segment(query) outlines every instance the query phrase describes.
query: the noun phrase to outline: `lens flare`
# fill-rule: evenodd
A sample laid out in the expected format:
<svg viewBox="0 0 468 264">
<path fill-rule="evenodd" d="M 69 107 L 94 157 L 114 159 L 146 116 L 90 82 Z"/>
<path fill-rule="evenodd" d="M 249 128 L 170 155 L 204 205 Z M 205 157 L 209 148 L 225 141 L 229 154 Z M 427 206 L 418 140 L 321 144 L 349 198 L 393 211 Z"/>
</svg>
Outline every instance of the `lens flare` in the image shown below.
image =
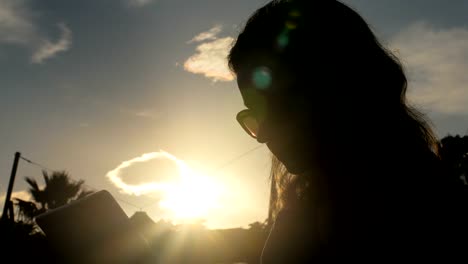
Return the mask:
<svg viewBox="0 0 468 264">
<path fill-rule="evenodd" d="M 289 44 L 289 37 L 287 31 L 285 31 L 279 35 L 277 39 L 277 42 L 278 48 L 282 50 L 283 49 Z"/>
<path fill-rule="evenodd" d="M 270 70 L 266 67 L 259 67 L 254 70 L 252 76 L 253 82 L 256 88 L 263 90 L 267 89 L 272 83 L 272 75 Z"/>
<path fill-rule="evenodd" d="M 292 17 L 296 18 L 301 16 L 301 13 L 297 10 L 293 10 L 289 12 L 289 16 Z"/>
<path fill-rule="evenodd" d="M 293 21 L 286 21 L 285 25 L 288 30 L 292 30 L 296 28 L 297 26 L 297 24 Z"/>
</svg>

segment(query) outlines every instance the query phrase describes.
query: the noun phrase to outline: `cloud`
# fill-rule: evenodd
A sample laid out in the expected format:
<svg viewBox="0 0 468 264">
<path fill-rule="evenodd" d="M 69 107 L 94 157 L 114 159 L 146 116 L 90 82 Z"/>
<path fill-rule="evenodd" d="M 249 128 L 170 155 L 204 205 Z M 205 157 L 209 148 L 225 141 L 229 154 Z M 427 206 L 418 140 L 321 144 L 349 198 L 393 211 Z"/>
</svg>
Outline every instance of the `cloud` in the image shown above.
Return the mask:
<svg viewBox="0 0 468 264">
<path fill-rule="evenodd" d="M 14 201 L 14 198 L 18 198 L 23 200 L 28 201 L 31 199 L 31 195 L 26 191 L 15 191 L 17 192 L 12 192 L 11 196 L 11 200 Z M 0 193 L 0 207 L 3 209 L 6 197 L 6 193 L 2 193 L 1 195 Z"/>
<path fill-rule="evenodd" d="M 126 0 L 127 4 L 132 7 L 140 7 L 145 6 L 149 4 L 155 0 Z"/>
<path fill-rule="evenodd" d="M 42 33 L 38 25 L 37 20 L 40 14 L 33 12 L 29 4 L 30 0 L 0 0 L 0 44 L 4 44 L 17 45 L 33 51 L 31 59 L 32 63 L 40 63 L 58 53 L 68 50 L 71 44 L 72 31 L 63 23 L 59 23 L 58 26 L 61 32 L 61 38 L 55 43 L 51 41 Z"/>
<path fill-rule="evenodd" d="M 235 79 L 227 64 L 227 56 L 234 40 L 232 37 L 217 38 L 217 36 L 222 30 L 222 25 L 217 25 L 207 31 L 199 34 L 186 43 L 203 42 L 197 46 L 196 53 L 188 58 L 184 63 L 184 69 L 189 72 L 197 74 L 202 74 L 206 77 L 216 81 L 231 81 Z"/>
<path fill-rule="evenodd" d="M 206 40 L 212 40 L 216 39 L 216 36 L 221 32 L 222 28 L 222 26 L 221 25 L 217 25 L 205 32 L 200 33 L 189 41 L 188 42 L 188 43 L 205 41 Z"/>
<path fill-rule="evenodd" d="M 24 190 L 22 191 L 20 191 L 12 192 L 11 197 L 11 199 L 16 198 L 22 199 L 23 200 L 27 200 L 31 199 L 31 196 L 29 192 Z M 2 205 L 4 202 L 6 197 L 6 193 L 0 195 L 0 201 L 2 201 Z"/>
<path fill-rule="evenodd" d="M 58 53 L 66 51 L 70 48 L 72 41 L 72 32 L 65 24 L 61 23 L 58 26 L 61 32 L 60 39 L 54 43 L 46 39 L 44 39 L 36 51 L 33 55 L 31 59 L 33 63 L 41 63 L 45 60 L 54 56 Z"/>
<path fill-rule="evenodd" d="M 123 192 L 127 194 L 136 195 L 141 195 L 151 193 L 159 192 L 163 192 L 171 188 L 170 183 L 166 181 L 166 182 L 159 181 L 157 182 L 149 182 L 135 185 L 126 183 L 121 177 L 121 174 L 123 170 L 131 167 L 139 163 L 142 163 L 157 159 L 169 160 L 174 163 L 177 167 L 181 175 L 186 174 L 188 169 L 187 165 L 182 161 L 178 159 L 174 156 L 164 151 L 146 153 L 140 156 L 123 162 L 118 166 L 114 169 L 110 171 L 106 174 L 107 178 L 118 188 Z"/>
<path fill-rule="evenodd" d="M 27 1 L 23 0 L 2 0 L 0 3 L 0 43 L 19 44 L 25 45 L 34 37 L 36 33 L 36 29 L 32 21 L 32 14 L 31 10 L 27 7 Z"/>
<path fill-rule="evenodd" d="M 206 77 L 216 81 L 232 81 L 234 78 L 227 64 L 227 56 L 230 48 L 234 40 L 232 37 L 225 37 L 200 44 L 196 49 L 197 52 L 186 60 L 184 64 L 184 70 L 197 74 L 202 74 Z"/>
<path fill-rule="evenodd" d="M 421 107 L 428 110 L 446 114 L 468 114 L 468 29 L 464 28 L 437 29 L 424 22 L 418 22 L 410 26 L 393 37 L 389 45 L 398 52 L 397 53 L 407 70 L 409 81 L 408 95 L 412 102 Z"/>
<path fill-rule="evenodd" d="M 152 109 L 132 109 L 125 107 L 121 106 L 120 105 L 119 110 L 121 113 L 129 115 L 140 118 L 152 119 L 156 119 L 160 117 L 160 113 Z"/>
<path fill-rule="evenodd" d="M 31 198 L 31 196 L 29 192 L 27 191 L 16 191 L 18 192 L 13 192 L 11 197 L 14 198 L 18 198 L 24 200 L 30 200 Z"/>
<path fill-rule="evenodd" d="M 154 118 L 155 116 L 155 114 L 150 111 L 146 110 L 144 110 L 142 111 L 137 112 L 136 111 L 135 116 L 139 117 L 148 118 Z"/>
<path fill-rule="evenodd" d="M 172 218 L 179 219 L 193 219 L 207 216 L 207 212 L 211 210 L 220 208 L 219 199 L 224 189 L 223 185 L 212 177 L 208 177 L 196 170 L 188 166 L 185 162 L 162 150 L 158 152 L 147 153 L 135 158 L 123 162 L 114 169 L 107 173 L 107 178 L 118 188 L 124 193 L 134 195 L 149 195 L 158 197 L 159 209 L 172 215 Z M 138 184 L 131 184 L 123 180 L 121 176 L 123 170 L 131 170 L 132 166 L 134 170 L 128 173 L 134 182 L 136 177 L 147 174 L 144 178 L 139 180 Z M 153 167 L 143 166 L 148 164 L 151 160 L 158 160 L 157 166 Z M 154 181 L 148 182 L 148 178 Z M 144 207 L 153 206 L 149 204 Z"/>
</svg>

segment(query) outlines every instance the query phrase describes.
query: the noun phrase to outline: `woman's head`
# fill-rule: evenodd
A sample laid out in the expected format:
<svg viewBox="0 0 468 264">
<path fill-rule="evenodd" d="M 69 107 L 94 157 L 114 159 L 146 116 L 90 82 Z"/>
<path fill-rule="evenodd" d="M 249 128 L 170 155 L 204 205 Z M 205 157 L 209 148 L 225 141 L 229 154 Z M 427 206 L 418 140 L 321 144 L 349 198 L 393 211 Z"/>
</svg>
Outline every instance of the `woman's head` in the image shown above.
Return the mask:
<svg viewBox="0 0 468 264">
<path fill-rule="evenodd" d="M 237 76 L 238 85 L 248 110 L 238 116 L 255 130 L 254 135 L 259 142 L 266 143 L 276 157 L 293 174 L 299 174 L 320 163 L 324 170 L 336 165 L 347 148 L 372 148 L 375 143 L 368 143 L 373 139 L 395 137 L 405 134 L 412 138 L 413 143 L 427 149 L 436 139 L 418 112 L 406 105 L 405 96 L 407 81 L 402 68 L 396 57 L 381 45 L 366 22 L 357 12 L 340 2 L 333 0 L 279 0 L 270 2 L 252 15 L 239 35 L 228 57 L 230 67 Z"/>
</svg>

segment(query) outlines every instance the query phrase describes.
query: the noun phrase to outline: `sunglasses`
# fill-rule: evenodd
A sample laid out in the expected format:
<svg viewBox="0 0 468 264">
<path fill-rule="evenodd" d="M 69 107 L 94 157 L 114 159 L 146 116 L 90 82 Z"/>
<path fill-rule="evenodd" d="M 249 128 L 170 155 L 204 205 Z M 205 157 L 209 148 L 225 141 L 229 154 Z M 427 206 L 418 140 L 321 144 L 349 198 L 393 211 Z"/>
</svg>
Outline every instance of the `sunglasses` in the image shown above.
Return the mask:
<svg viewBox="0 0 468 264">
<path fill-rule="evenodd" d="M 248 109 L 246 109 L 239 112 L 236 117 L 237 120 L 241 126 L 251 137 L 256 138 L 259 130 L 260 123 L 258 119 L 257 119 L 252 111 Z"/>
</svg>

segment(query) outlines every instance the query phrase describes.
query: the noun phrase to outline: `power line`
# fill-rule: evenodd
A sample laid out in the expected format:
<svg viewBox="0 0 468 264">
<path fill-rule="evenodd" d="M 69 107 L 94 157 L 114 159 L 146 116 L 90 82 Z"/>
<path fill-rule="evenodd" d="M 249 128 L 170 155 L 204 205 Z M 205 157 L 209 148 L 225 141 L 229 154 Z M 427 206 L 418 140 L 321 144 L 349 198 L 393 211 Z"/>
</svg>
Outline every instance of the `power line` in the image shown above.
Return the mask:
<svg viewBox="0 0 468 264">
<path fill-rule="evenodd" d="M 26 158 L 22 156 L 20 158 L 27 162 L 31 164 L 39 167 L 45 170 L 50 171 L 55 171 L 53 170 L 52 170 L 48 168 L 47 167 L 40 164 L 36 162 L 31 161 L 31 160 Z"/>
<path fill-rule="evenodd" d="M 237 156 L 218 166 L 213 169 L 208 173 L 210 174 L 216 172 L 240 159 L 258 149 L 262 147 L 264 145 L 260 145 L 258 146 L 253 148 Z M 114 194 L 114 198 L 124 203 L 140 210 L 144 208 L 146 208 L 155 204 L 157 202 L 152 202 L 146 205 L 142 206 L 138 206 L 132 203 L 117 197 Z M 31 164 L 39 167 L 43 169 L 51 172 L 55 171 L 39 163 L 32 161 L 31 160 L 21 156 L 20 158 Z M 91 189 L 95 191 L 100 190 L 88 184 L 84 183 L 84 185 Z"/>
<path fill-rule="evenodd" d="M 247 151 L 242 154 L 239 155 L 235 157 L 221 165 L 213 169 L 210 173 L 212 173 L 218 171 L 223 168 L 231 164 L 245 156 L 258 149 L 264 146 L 262 145 L 260 145 Z"/>
<path fill-rule="evenodd" d="M 263 145 L 259 145 L 259 146 L 253 148 L 231 159 L 224 163 L 219 166 L 216 167 L 209 172 L 209 174 L 216 172 L 229 165 L 240 159 L 254 151 L 262 147 L 263 147 Z M 153 202 L 151 203 L 146 205 L 142 207 L 142 209 L 153 205 L 157 202 Z"/>
<path fill-rule="evenodd" d="M 114 197 L 115 199 L 120 201 L 135 208 L 140 210 L 141 211 L 143 207 L 139 206 L 136 205 L 127 201 L 117 197 L 114 194 Z"/>
</svg>

